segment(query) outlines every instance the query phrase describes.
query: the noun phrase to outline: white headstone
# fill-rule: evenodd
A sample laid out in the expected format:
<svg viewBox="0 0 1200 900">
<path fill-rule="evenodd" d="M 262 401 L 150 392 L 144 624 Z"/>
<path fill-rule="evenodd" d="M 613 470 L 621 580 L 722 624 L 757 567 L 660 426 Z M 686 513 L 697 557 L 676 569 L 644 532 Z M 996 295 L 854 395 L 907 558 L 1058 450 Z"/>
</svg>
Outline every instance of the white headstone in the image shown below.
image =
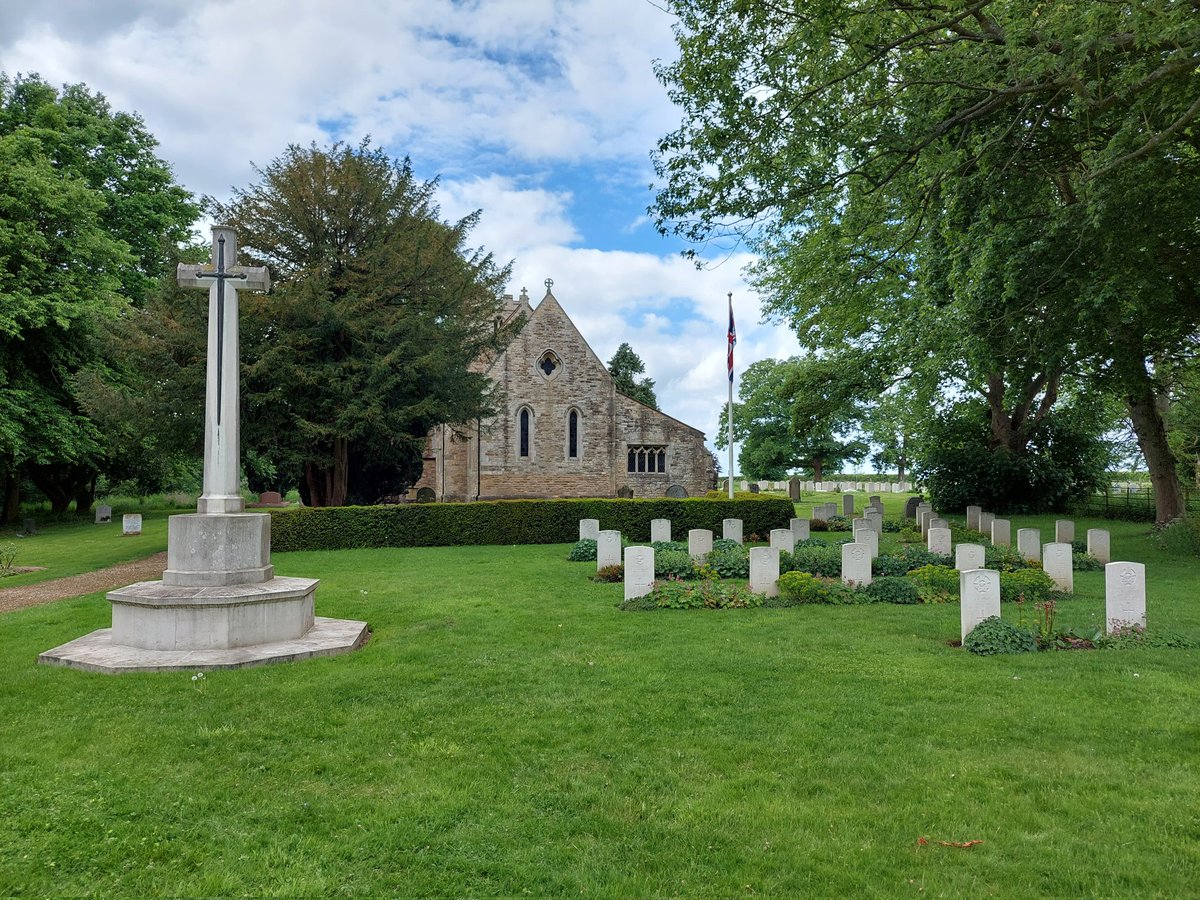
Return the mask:
<svg viewBox="0 0 1200 900">
<path fill-rule="evenodd" d="M 1056 520 L 1055 525 L 1055 542 L 1070 544 L 1074 542 L 1075 538 L 1075 523 L 1071 520 Z"/>
<path fill-rule="evenodd" d="M 983 509 L 977 505 L 970 505 L 966 507 L 966 526 L 969 530 L 980 531 L 980 517 Z"/>
<path fill-rule="evenodd" d="M 723 539 L 730 540 L 736 541 L 739 545 L 743 543 L 743 521 L 739 519 L 728 518 L 723 520 Z"/>
<path fill-rule="evenodd" d="M 616 530 L 605 530 L 599 532 L 597 542 L 597 570 L 609 566 L 620 565 L 622 561 L 621 532 Z"/>
<path fill-rule="evenodd" d="M 626 600 L 646 595 L 652 590 L 654 581 L 654 550 L 650 547 L 636 546 L 626 548 L 624 554 L 624 596 Z"/>
<path fill-rule="evenodd" d="M 586 539 L 597 540 L 600 532 L 598 519 L 581 519 L 579 522 L 579 539 L 582 540 Z"/>
<path fill-rule="evenodd" d="M 790 521 L 790 526 L 793 533 L 794 541 L 797 542 L 810 539 L 810 521 L 799 518 L 792 518 Z"/>
<path fill-rule="evenodd" d="M 669 542 L 671 539 L 671 521 L 668 519 L 659 518 L 651 520 L 651 542 Z"/>
<path fill-rule="evenodd" d="M 994 513 L 984 511 L 980 513 L 980 518 L 978 530 L 986 536 L 990 537 L 992 524 L 995 519 Z"/>
<path fill-rule="evenodd" d="M 773 529 L 770 533 L 770 546 L 781 551 L 786 551 L 790 553 L 794 551 L 794 537 L 791 529 Z"/>
<path fill-rule="evenodd" d="M 961 572 L 974 569 L 982 569 L 985 565 L 985 548 L 980 544 L 960 543 L 955 548 L 955 568 Z"/>
<path fill-rule="evenodd" d="M 1041 547 L 1040 530 L 1035 528 L 1018 529 L 1017 540 L 1017 548 L 1022 557 L 1031 561 L 1041 561 Z"/>
<path fill-rule="evenodd" d="M 964 640 L 976 626 L 987 618 L 1000 617 L 1000 581 L 999 572 L 985 569 L 975 569 L 960 572 L 960 607 L 961 639 Z"/>
<path fill-rule="evenodd" d="M 107 524 L 112 522 L 112 507 L 108 505 L 101 505 L 96 508 L 95 515 L 95 524 Z"/>
<path fill-rule="evenodd" d="M 872 528 L 868 528 L 855 532 L 853 536 L 853 542 L 868 547 L 872 559 L 879 557 L 879 536 Z"/>
<path fill-rule="evenodd" d="M 870 509 L 865 512 L 863 518 L 869 523 L 877 535 L 881 536 L 883 532 L 883 516 L 878 510 Z"/>
<path fill-rule="evenodd" d="M 841 580 L 847 584 L 865 586 L 871 584 L 872 579 L 871 570 L 872 555 L 869 548 L 866 544 L 852 543 L 844 543 L 841 548 Z"/>
<path fill-rule="evenodd" d="M 1110 531 L 1103 529 L 1088 529 L 1087 534 L 1087 553 L 1102 563 L 1106 564 L 1111 562 L 1110 539 Z"/>
<path fill-rule="evenodd" d="M 1109 563 L 1105 566 L 1106 633 L 1133 627 L 1145 629 L 1147 623 L 1146 610 L 1145 565 L 1139 563 L 1118 561 Z"/>
<path fill-rule="evenodd" d="M 1072 544 L 1055 542 L 1044 545 L 1043 552 L 1043 568 L 1047 575 L 1054 581 L 1056 589 L 1062 592 L 1073 593 Z"/>
<path fill-rule="evenodd" d="M 140 535 L 142 532 L 142 514 L 124 514 L 123 519 L 123 535 Z"/>
<path fill-rule="evenodd" d="M 921 532 L 923 538 L 927 537 L 928 532 L 931 520 L 935 518 L 934 512 L 930 509 L 922 509 L 918 509 L 917 519 Z"/>
<path fill-rule="evenodd" d="M 825 504 L 816 504 L 811 511 L 811 519 L 815 521 L 819 520 L 824 522 L 827 518 Z"/>
<path fill-rule="evenodd" d="M 927 537 L 927 548 L 929 552 L 940 555 L 947 556 L 951 554 L 952 546 L 952 533 L 949 528 L 935 527 L 929 527 Z"/>
<path fill-rule="evenodd" d="M 713 543 L 713 534 L 711 530 L 705 529 L 691 529 L 688 533 L 688 553 L 694 560 L 701 560 L 711 552 Z"/>
<path fill-rule="evenodd" d="M 750 549 L 749 556 L 749 588 L 751 592 L 771 596 L 778 596 L 779 591 L 778 587 L 780 554 L 778 549 L 773 547 L 755 547 Z"/>
<path fill-rule="evenodd" d="M 991 527 L 991 540 L 994 546 L 1011 546 L 1011 524 L 1010 520 L 999 518 L 994 518 Z"/>
</svg>

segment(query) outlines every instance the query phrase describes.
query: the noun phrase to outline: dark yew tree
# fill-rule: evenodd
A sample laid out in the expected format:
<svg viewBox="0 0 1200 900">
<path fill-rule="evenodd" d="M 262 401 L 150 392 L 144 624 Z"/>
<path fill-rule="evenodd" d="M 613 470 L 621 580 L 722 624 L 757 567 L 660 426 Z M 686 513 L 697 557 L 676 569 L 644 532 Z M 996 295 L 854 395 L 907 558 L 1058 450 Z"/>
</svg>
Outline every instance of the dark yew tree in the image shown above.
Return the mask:
<svg viewBox="0 0 1200 900">
<path fill-rule="evenodd" d="M 1163 371 L 1200 325 L 1198 196 L 1200 5 L 1170 0 L 1055 5 L 1026 0 L 956 0 L 946 3 L 876 0 L 784 5 L 723 0 L 674 0 L 681 57 L 658 72 L 683 112 L 683 125 L 660 141 L 655 164 L 664 182 L 653 211 L 661 228 L 698 242 L 747 238 L 763 257 L 753 274 L 771 313 L 795 326 L 804 344 L 830 353 L 870 350 L 893 361 L 897 380 L 932 372 L 948 394 L 974 391 L 987 403 L 993 451 L 1031 453 L 1068 376 L 1084 378 L 1123 399 L 1154 478 L 1160 522 L 1182 514 L 1182 497 L 1165 429 Z"/>
<path fill-rule="evenodd" d="M 616 390 L 622 394 L 658 410 L 657 398 L 654 389 L 655 381 L 647 377 L 639 378 L 645 370 L 644 362 L 627 342 L 623 342 L 607 364 L 608 371 L 613 376 Z"/>
<path fill-rule="evenodd" d="M 246 256 L 271 268 L 273 287 L 268 295 L 248 295 L 242 300 L 244 440 L 248 465 L 283 482 L 296 475 L 304 499 L 315 505 L 339 505 L 400 492 L 419 477 L 423 444 L 430 429 L 439 424 L 469 423 L 494 411 L 493 385 L 473 362 L 508 339 L 498 322 L 509 267 L 496 265 L 491 255 L 466 244 L 479 212 L 453 223 L 441 221 L 433 196 L 437 182 L 415 180 L 408 160 L 396 161 L 365 141 L 358 146 L 292 147 L 258 172 L 258 182 L 235 192 L 231 202 L 209 204 L 215 218 L 237 229 Z"/>
</svg>

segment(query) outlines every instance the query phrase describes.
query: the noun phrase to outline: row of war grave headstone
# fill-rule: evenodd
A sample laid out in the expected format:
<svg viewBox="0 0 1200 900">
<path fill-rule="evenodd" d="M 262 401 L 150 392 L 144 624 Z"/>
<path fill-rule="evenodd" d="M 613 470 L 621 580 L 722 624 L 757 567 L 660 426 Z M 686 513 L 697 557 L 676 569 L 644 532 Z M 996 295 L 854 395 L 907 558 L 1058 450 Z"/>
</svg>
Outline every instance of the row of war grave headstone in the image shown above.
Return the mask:
<svg viewBox="0 0 1200 900">
<path fill-rule="evenodd" d="M 935 515 L 931 504 L 917 500 L 912 511 L 930 552 L 954 557 L 954 568 L 959 571 L 962 638 L 984 619 L 1000 615 L 1000 572 L 984 568 L 986 549 L 983 544 L 961 543 L 953 547 L 948 520 Z M 1090 528 L 1087 537 L 1088 553 L 1105 565 L 1106 634 L 1127 627 L 1146 627 L 1145 566 L 1137 562 L 1111 561 L 1109 531 Z M 598 519 L 581 519 L 579 525 L 579 538 L 597 540 L 597 569 L 625 564 L 625 599 L 643 596 L 654 588 L 654 547 L 636 546 L 625 548 L 623 562 L 621 532 L 600 529 Z M 872 582 L 872 561 L 878 557 L 883 517 L 881 500 L 873 496 L 863 516 L 852 520 L 852 541 L 842 544 L 841 580 L 851 586 L 866 586 Z M 1055 541 L 1041 546 L 1039 528 L 1018 529 L 1018 551 L 1026 560 L 1039 561 L 1059 592 L 1073 593 L 1073 561 L 1074 521 L 1057 520 Z M 777 597 L 781 551 L 794 552 L 795 544 L 810 537 L 810 521 L 793 517 L 789 528 L 771 530 L 769 547 L 750 548 L 750 591 Z M 967 529 L 990 534 L 993 545 L 1010 547 L 1011 523 L 971 505 L 967 510 Z M 693 528 L 688 533 L 688 554 L 699 562 L 713 549 L 713 531 Z M 651 543 L 671 541 L 671 520 L 651 520 Z M 723 519 L 723 539 L 743 542 L 742 519 Z M 836 504 L 823 504 L 812 511 L 814 520 L 835 514 Z M 843 514 L 853 515 L 853 496 L 843 496 Z"/>
<path fill-rule="evenodd" d="M 897 482 L 803 481 L 796 477 L 787 481 L 774 481 L 752 482 L 743 480 L 734 482 L 735 490 L 743 492 L 776 491 L 787 491 L 793 501 L 800 500 L 802 492 L 813 492 L 824 493 L 841 492 L 908 493 L 913 489 L 909 482 Z M 722 488 L 727 488 L 729 482 L 723 479 L 720 483 Z"/>
<path fill-rule="evenodd" d="M 142 516 L 139 512 L 132 514 L 122 514 L 123 535 L 130 536 L 140 535 L 142 531 Z M 98 505 L 95 510 L 95 524 L 111 524 L 113 520 L 112 507 L 108 505 Z"/>
</svg>

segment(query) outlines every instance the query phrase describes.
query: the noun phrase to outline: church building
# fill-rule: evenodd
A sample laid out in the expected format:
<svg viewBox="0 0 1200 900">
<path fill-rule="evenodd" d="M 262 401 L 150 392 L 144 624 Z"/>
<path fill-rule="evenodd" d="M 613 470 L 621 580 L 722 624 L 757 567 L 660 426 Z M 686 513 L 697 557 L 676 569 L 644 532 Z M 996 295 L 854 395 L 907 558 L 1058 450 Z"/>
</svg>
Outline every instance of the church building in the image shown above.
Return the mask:
<svg viewBox="0 0 1200 900">
<path fill-rule="evenodd" d="M 491 361 L 479 364 L 500 390 L 501 408 L 496 418 L 466 425 L 437 427 L 429 436 L 421 479 L 409 493 L 410 499 L 448 501 L 525 498 L 701 496 L 714 485 L 714 460 L 704 443 L 704 433 L 619 392 L 607 368 L 584 339 L 551 292 L 548 280 L 546 295 L 534 309 L 524 289 L 517 301 L 507 294 L 504 322 L 523 314 L 527 320 L 510 344 Z"/>
</svg>

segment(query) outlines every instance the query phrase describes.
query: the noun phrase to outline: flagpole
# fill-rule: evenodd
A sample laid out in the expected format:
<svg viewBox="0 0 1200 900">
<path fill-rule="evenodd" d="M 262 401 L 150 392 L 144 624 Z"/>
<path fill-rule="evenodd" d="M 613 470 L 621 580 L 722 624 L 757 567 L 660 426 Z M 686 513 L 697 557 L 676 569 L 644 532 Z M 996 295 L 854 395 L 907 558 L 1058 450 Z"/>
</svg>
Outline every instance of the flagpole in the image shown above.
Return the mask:
<svg viewBox="0 0 1200 900">
<path fill-rule="evenodd" d="M 733 426 L 733 352 L 732 348 L 735 341 L 734 333 L 732 306 L 732 294 L 728 293 L 730 322 L 729 337 L 730 342 L 729 351 L 729 369 L 727 438 L 728 446 L 728 477 L 727 481 L 728 497 L 732 501 L 734 494 L 733 475 L 734 475 Z"/>
</svg>

